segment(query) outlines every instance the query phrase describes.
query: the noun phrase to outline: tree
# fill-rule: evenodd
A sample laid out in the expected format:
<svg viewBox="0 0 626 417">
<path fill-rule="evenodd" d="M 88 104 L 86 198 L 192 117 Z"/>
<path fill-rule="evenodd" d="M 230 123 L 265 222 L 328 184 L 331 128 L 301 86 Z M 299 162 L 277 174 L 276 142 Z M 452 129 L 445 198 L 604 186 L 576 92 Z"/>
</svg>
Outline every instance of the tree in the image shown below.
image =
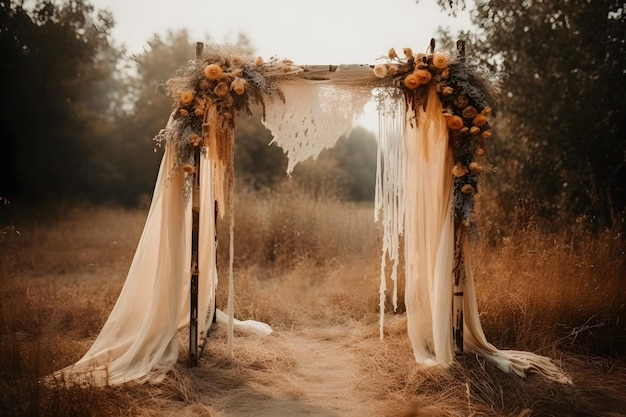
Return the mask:
<svg viewBox="0 0 626 417">
<path fill-rule="evenodd" d="M 168 32 L 164 38 L 155 34 L 148 42 L 142 53 L 133 56 L 133 64 L 124 77 L 126 85 L 122 108 L 118 109 L 115 121 L 115 129 L 101 148 L 100 159 L 106 166 L 101 180 L 100 191 L 125 205 L 133 205 L 144 200 L 152 193 L 160 161 L 163 153 L 162 149 L 157 149 L 153 138 L 165 125 L 171 112 L 172 98 L 160 91 L 159 86 L 175 75 L 179 68 L 194 57 L 195 46 L 189 39 L 188 31 L 182 30 L 177 32 Z"/>
<path fill-rule="evenodd" d="M 377 155 L 377 143 L 375 135 L 362 127 L 356 126 L 348 135 L 339 139 L 335 147 L 328 152 L 333 154 L 337 161 L 343 172 L 342 183 L 346 190 L 349 198 L 354 201 L 374 201 L 376 175 Z"/>
<path fill-rule="evenodd" d="M 2 157 L 0 181 L 0 195 L 35 202 L 88 195 L 97 176 L 98 168 L 93 165 L 94 146 L 110 126 L 109 112 L 111 99 L 108 95 L 111 79 L 118 57 L 117 51 L 108 44 L 109 32 L 114 22 L 108 13 L 95 14 L 93 6 L 81 0 L 74 0 L 61 3 L 39 0 L 27 11 L 21 2 L 0 2 L 0 52 L 3 61 L 0 83 L 6 101 L 0 116 Z"/>
<path fill-rule="evenodd" d="M 237 178 L 245 184 L 257 190 L 264 188 L 272 188 L 286 177 L 287 158 L 282 149 L 271 143 L 272 137 L 271 133 L 262 123 L 261 109 L 254 107 L 252 115 L 238 114 L 235 136 L 235 170 Z"/>
<path fill-rule="evenodd" d="M 516 201 L 533 201 L 543 216 L 554 219 L 556 215 L 567 223 L 582 215 L 601 226 L 610 225 L 624 215 L 626 207 L 626 192 L 624 186 L 626 151 L 626 133 L 624 129 L 626 102 L 626 42 L 624 35 L 626 12 L 620 0 L 572 0 L 560 2 L 541 1 L 477 0 L 472 13 L 474 25 L 479 29 L 472 42 L 474 55 L 480 58 L 482 64 L 509 75 L 503 87 L 498 124 L 504 128 L 494 140 L 492 154 L 505 177 L 503 181 L 516 186 L 503 187 L 503 198 L 510 205 Z M 452 11 L 465 6 L 463 0 L 438 0 L 442 7 Z"/>
<path fill-rule="evenodd" d="M 335 146 L 325 150 L 314 160 L 305 161 L 294 169 L 293 178 L 315 196 L 323 196 L 340 197 L 355 201 L 374 201 L 375 181 L 377 158 L 377 144 L 375 135 L 357 125 L 350 133 L 339 138 Z"/>
</svg>

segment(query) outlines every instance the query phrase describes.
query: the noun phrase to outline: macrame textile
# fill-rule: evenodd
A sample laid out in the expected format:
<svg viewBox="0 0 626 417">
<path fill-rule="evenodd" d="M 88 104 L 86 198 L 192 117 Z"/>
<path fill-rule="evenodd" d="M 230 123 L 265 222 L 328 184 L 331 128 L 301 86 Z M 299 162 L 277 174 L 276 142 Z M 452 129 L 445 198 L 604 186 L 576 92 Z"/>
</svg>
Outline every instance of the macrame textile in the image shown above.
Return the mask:
<svg viewBox="0 0 626 417">
<path fill-rule="evenodd" d="M 400 257 L 400 237 L 404 228 L 404 210 L 405 204 L 403 184 L 404 166 L 406 158 L 402 157 L 404 152 L 403 140 L 405 113 L 404 103 L 399 97 L 387 96 L 383 94 L 379 96 L 378 104 L 379 116 L 379 126 L 377 156 L 377 167 L 375 191 L 375 212 L 374 220 L 381 222 L 383 229 L 382 254 L 381 258 L 379 300 L 379 330 L 381 341 L 383 337 L 386 293 L 387 288 L 386 279 L 387 258 L 391 259 L 392 265 L 390 276 L 393 283 L 392 301 L 394 312 L 397 308 L 398 294 L 398 269 Z"/>
<path fill-rule="evenodd" d="M 341 135 L 349 133 L 354 118 L 361 114 L 365 105 L 371 99 L 371 89 L 354 86 L 347 86 L 325 81 L 295 80 L 279 81 L 278 86 L 284 95 L 285 101 L 275 101 L 266 106 L 266 113 L 263 123 L 272 133 L 274 138 L 272 142 L 281 147 L 289 158 L 287 173 L 291 173 L 297 164 L 309 158 L 316 158 L 322 150 L 333 147 Z"/>
</svg>

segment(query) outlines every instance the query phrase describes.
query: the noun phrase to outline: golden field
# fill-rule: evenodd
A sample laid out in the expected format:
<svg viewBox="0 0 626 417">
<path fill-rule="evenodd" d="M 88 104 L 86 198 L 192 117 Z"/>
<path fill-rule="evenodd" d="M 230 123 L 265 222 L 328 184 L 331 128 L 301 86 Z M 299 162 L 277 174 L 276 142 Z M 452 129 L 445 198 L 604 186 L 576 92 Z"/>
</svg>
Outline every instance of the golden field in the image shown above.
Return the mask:
<svg viewBox="0 0 626 417">
<path fill-rule="evenodd" d="M 469 354 L 447 369 L 420 367 L 413 359 L 401 303 L 395 315 L 388 298 L 384 341 L 378 338 L 378 299 L 381 235 L 370 204 L 351 204 L 331 198 L 313 198 L 292 185 L 275 192 L 257 193 L 242 189 L 236 196 L 235 241 L 235 317 L 270 323 L 275 333 L 264 338 L 236 335 L 234 361 L 227 360 L 225 329 L 214 328 L 198 368 L 187 368 L 185 345 L 181 345 L 180 362 L 161 385 L 127 385 L 103 388 L 50 388 L 40 382 L 46 375 L 78 360 L 85 353 L 106 319 L 123 284 L 147 214 L 147 209 L 128 210 L 114 207 L 67 207 L 47 212 L 40 221 L 27 220 L 1 225 L 0 246 L 0 415 L 5 416 L 298 416 L 621 416 L 626 408 L 626 324 L 626 241 L 613 230 L 591 235 L 580 225 L 553 235 L 527 224 L 511 224 L 504 233 L 485 220 L 482 238 L 474 249 L 475 278 L 482 323 L 488 339 L 498 347 L 528 350 L 554 358 L 574 380 L 572 386 L 553 383 L 533 374 L 524 379 L 504 373 L 490 363 Z M 221 269 L 218 308 L 227 308 L 227 244 L 221 244 L 217 262 Z M 220 225 L 218 235 L 227 242 L 227 226 Z"/>
</svg>

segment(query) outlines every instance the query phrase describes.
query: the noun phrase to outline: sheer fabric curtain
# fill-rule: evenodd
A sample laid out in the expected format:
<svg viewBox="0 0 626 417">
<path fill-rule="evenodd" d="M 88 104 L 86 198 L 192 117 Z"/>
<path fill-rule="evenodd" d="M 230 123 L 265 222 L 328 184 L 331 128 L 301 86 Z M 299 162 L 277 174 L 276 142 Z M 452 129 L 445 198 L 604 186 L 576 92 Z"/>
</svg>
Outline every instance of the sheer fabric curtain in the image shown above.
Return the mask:
<svg viewBox="0 0 626 417">
<path fill-rule="evenodd" d="M 145 225 L 123 288 L 110 315 L 90 349 L 78 362 L 55 373 L 55 380 L 71 383 L 89 383 L 95 385 L 114 385 L 133 380 L 140 382 L 160 382 L 178 358 L 178 330 L 189 324 L 189 302 L 191 243 L 191 201 L 184 200 L 182 191 L 185 173 L 180 169 L 175 170 L 175 148 L 168 143 L 161 163 L 151 204 Z M 215 224 L 213 196 L 213 166 L 209 159 L 202 155 L 200 184 L 201 214 L 199 245 L 199 333 L 204 337 L 213 317 L 217 279 L 215 260 Z"/>
<path fill-rule="evenodd" d="M 440 102 L 435 91 L 431 89 L 425 107 L 416 110 L 410 107 L 406 111 L 404 138 L 404 182 L 405 264 L 406 277 L 405 300 L 407 312 L 408 331 L 416 361 L 428 365 L 449 365 L 454 359 L 451 330 L 452 326 L 453 284 L 452 274 L 455 254 L 454 227 L 452 201 L 452 176 L 453 158 L 448 143 L 448 133 Z M 552 380 L 564 383 L 571 383 L 570 379 L 551 359 L 531 352 L 512 350 L 500 350 L 487 341 L 480 322 L 472 266 L 471 244 L 466 240 L 462 243 L 465 254 L 464 319 L 464 347 L 466 351 L 482 356 L 498 365 L 502 370 L 525 376 L 528 370 L 533 370 Z"/>
<path fill-rule="evenodd" d="M 451 274 L 453 265 L 454 247 L 451 198 L 452 192 L 452 155 L 448 143 L 448 132 L 440 101 L 432 88 L 425 108 L 414 109 L 410 107 L 406 111 L 404 138 L 405 156 L 404 196 L 405 200 L 405 269 L 406 273 L 405 302 L 407 310 L 408 331 L 416 361 L 426 364 L 449 363 L 454 359 L 451 344 L 452 285 Z"/>
</svg>

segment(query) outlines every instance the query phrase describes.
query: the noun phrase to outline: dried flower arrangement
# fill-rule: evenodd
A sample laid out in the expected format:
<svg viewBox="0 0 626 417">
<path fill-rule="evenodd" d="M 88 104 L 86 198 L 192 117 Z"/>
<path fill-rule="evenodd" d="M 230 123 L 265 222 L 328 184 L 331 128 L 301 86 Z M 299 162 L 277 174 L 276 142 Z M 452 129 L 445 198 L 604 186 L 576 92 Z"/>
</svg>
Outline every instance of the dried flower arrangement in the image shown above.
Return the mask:
<svg viewBox="0 0 626 417">
<path fill-rule="evenodd" d="M 155 140 L 159 146 L 170 141 L 176 148 L 176 164 L 173 173 L 179 168 L 188 174 L 195 174 L 199 161 L 200 154 L 208 151 L 210 159 L 216 163 L 216 182 L 215 186 L 219 212 L 222 217 L 226 207 L 230 207 L 234 172 L 234 133 L 236 113 L 240 111 L 251 113 L 250 105 L 259 104 L 264 108 L 266 99 L 284 99 L 274 80 L 275 76 L 296 73 L 302 70 L 287 61 L 272 60 L 266 64 L 261 57 L 253 58 L 246 50 L 230 46 L 204 45 L 197 52 L 197 58 L 178 70 L 176 76 L 166 82 L 166 93 L 174 99 L 172 116 L 168 125 L 156 135 Z M 193 175 L 187 175 L 184 193 L 186 199 L 191 195 Z"/>
<path fill-rule="evenodd" d="M 498 92 L 498 83 L 492 80 L 476 66 L 468 63 L 465 58 L 464 42 L 458 41 L 455 55 L 434 52 L 434 40 L 431 40 L 428 53 L 415 53 L 409 48 L 404 48 L 402 57 L 392 48 L 388 51 L 387 63 L 374 66 L 373 71 L 377 77 L 388 82 L 401 91 L 407 104 L 417 111 L 418 107 L 426 105 L 429 90 L 434 88 L 442 104 L 449 134 L 449 144 L 453 152 L 454 166 L 452 173 L 454 180 L 454 197 L 453 201 L 455 218 L 467 226 L 472 226 L 472 232 L 476 232 L 472 217 L 480 179 L 484 169 L 485 141 L 491 137 L 491 131 L 488 120 Z"/>
</svg>

